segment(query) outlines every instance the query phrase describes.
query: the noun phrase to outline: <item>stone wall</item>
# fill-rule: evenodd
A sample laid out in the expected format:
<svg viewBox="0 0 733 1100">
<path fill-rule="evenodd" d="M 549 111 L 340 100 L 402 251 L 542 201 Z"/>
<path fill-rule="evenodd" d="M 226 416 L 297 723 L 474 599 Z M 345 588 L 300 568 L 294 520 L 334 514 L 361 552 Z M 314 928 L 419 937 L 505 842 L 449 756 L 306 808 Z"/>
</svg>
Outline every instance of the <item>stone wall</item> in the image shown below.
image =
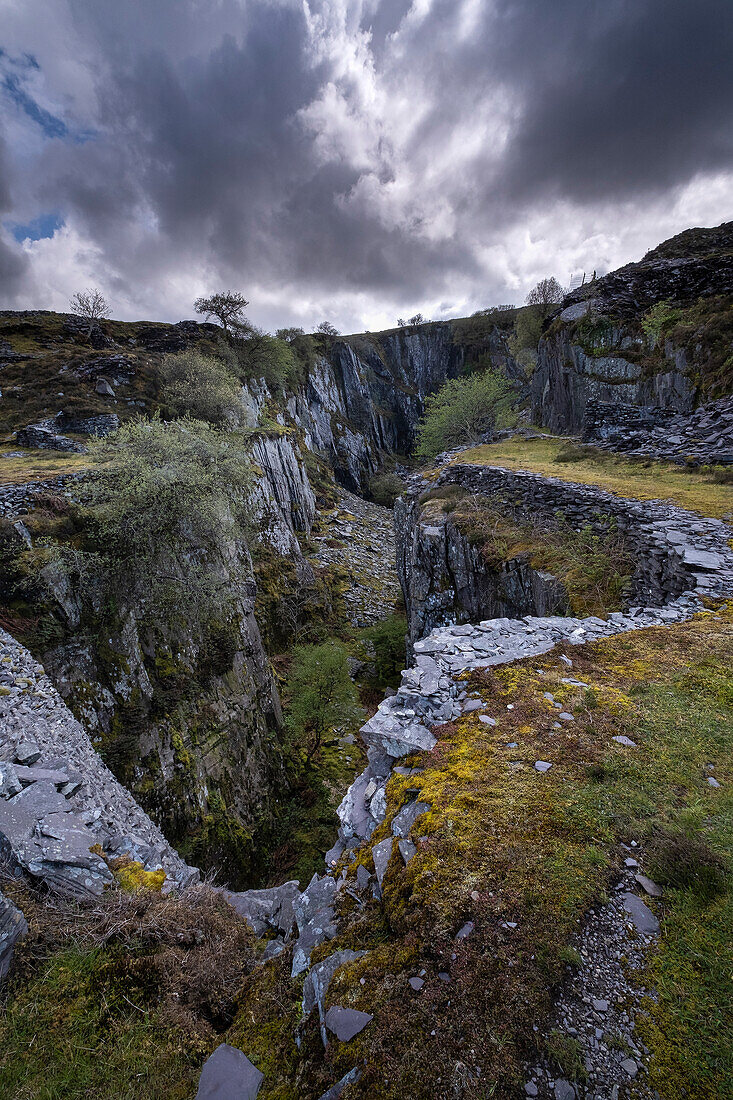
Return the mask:
<svg viewBox="0 0 733 1100">
<path fill-rule="evenodd" d="M 446 516 L 437 527 L 433 515 L 426 515 L 419 497 L 433 485 L 456 484 L 474 494 L 492 496 L 531 515 L 544 514 L 550 524 L 560 512 L 564 521 L 577 530 L 587 525 L 599 531 L 606 529 L 610 517 L 637 560 L 629 597 L 631 603 L 658 607 L 685 591 L 708 595 L 728 578 L 724 566 L 730 554 L 726 543 L 731 531 L 722 521 L 702 518 L 666 503 L 629 501 L 591 486 L 575 484 L 522 471 L 454 463 L 447 465 L 436 482 L 418 481 L 398 503 L 395 512 L 399 572 L 405 598 L 412 642 L 439 623 L 472 621 L 497 615 L 498 598 L 503 591 L 517 595 L 518 614 L 547 614 L 547 599 L 559 600 L 559 592 L 540 573 L 525 584 L 511 583 L 520 571 L 513 563 L 508 570 L 489 571 L 475 548 L 470 547 Z"/>
</svg>

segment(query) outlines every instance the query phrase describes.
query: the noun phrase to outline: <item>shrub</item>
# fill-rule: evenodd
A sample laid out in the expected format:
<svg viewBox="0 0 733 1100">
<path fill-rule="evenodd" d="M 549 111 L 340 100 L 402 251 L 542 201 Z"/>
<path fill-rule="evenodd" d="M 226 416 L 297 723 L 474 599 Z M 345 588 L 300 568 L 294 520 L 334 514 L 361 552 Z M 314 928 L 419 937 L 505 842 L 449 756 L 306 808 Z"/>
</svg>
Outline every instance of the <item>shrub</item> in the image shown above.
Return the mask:
<svg viewBox="0 0 733 1100">
<path fill-rule="evenodd" d="M 672 307 L 668 301 L 658 301 L 646 312 L 641 321 L 642 330 L 651 341 L 652 347 L 656 347 L 666 329 L 671 327 L 681 316 L 680 311 Z"/>
<path fill-rule="evenodd" d="M 407 632 L 407 623 L 405 618 L 401 616 L 393 616 L 380 622 L 370 629 L 367 636 L 374 646 L 376 671 L 381 683 L 388 683 L 396 679 L 405 665 L 406 657 L 405 639 Z"/>
<path fill-rule="evenodd" d="M 404 491 L 405 483 L 395 472 L 383 471 L 372 477 L 369 483 L 369 492 L 372 500 L 385 507 L 393 508 L 396 500 Z"/>
<path fill-rule="evenodd" d="M 152 610 L 166 606 L 203 624 L 215 615 L 220 621 L 233 596 L 211 566 L 226 541 L 236 537 L 247 515 L 246 502 L 250 479 L 249 461 L 231 435 L 198 420 L 183 419 L 169 424 L 142 420 L 125 423 L 115 434 L 90 442 L 91 471 L 78 483 L 77 491 L 87 535 L 83 550 L 58 550 L 61 563 L 76 572 L 82 585 L 104 579 L 105 585 L 123 601 L 134 595 Z"/>
<path fill-rule="evenodd" d="M 433 458 L 441 451 L 474 443 L 497 426 L 507 426 L 516 420 L 513 408 L 516 393 L 506 378 L 491 369 L 465 377 L 447 381 L 438 392 L 427 399 L 425 415 L 418 428 L 416 455 L 425 458 Z"/>
<path fill-rule="evenodd" d="M 690 890 L 705 897 L 711 897 L 725 891 L 727 867 L 725 863 L 701 838 L 677 832 L 658 831 L 652 838 L 647 851 L 647 862 L 653 878 L 663 884 Z"/>
<path fill-rule="evenodd" d="M 262 379 L 271 391 L 291 391 L 304 379 L 304 359 L 298 352 L 304 350 L 308 339 L 299 335 L 288 341 L 270 335 L 262 331 L 250 326 L 247 331 L 234 340 L 233 346 L 238 372 L 243 381 Z"/>
<path fill-rule="evenodd" d="M 220 359 L 206 356 L 195 350 L 191 349 L 172 355 L 165 355 L 158 370 L 164 389 L 164 401 L 179 416 L 189 416 L 218 425 L 238 426 L 242 423 L 243 405 L 241 399 L 239 382 L 229 365 Z"/>
</svg>

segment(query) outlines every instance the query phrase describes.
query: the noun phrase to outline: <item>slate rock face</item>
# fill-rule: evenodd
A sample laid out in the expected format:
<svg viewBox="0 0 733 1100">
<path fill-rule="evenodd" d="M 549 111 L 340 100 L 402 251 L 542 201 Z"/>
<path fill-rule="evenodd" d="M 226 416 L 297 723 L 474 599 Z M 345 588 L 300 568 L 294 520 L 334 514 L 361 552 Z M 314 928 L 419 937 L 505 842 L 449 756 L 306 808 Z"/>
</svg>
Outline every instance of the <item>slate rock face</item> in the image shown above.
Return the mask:
<svg viewBox="0 0 733 1100">
<path fill-rule="evenodd" d="M 205 1062 L 199 1082 L 196 1100 L 255 1100 L 265 1077 L 249 1060 L 243 1052 L 227 1044 L 221 1044 Z"/>
<path fill-rule="evenodd" d="M 28 926 L 23 914 L 10 900 L 0 893 L 0 981 L 5 978 L 10 966 L 15 944 L 28 932 Z"/>
</svg>

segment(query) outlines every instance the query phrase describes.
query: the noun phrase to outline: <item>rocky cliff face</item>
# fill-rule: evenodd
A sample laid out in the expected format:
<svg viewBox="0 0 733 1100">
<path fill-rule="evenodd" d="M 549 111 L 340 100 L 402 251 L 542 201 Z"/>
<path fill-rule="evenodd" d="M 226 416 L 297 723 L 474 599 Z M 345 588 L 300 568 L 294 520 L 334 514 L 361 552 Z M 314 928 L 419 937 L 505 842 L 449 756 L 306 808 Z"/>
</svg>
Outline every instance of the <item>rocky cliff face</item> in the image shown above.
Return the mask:
<svg viewBox="0 0 733 1100">
<path fill-rule="evenodd" d="M 254 613 L 256 591 L 248 547 L 242 538 L 229 538 L 207 560 L 207 568 L 229 598 L 227 614 L 201 625 L 181 617 L 174 607 L 151 609 L 133 600 L 108 606 L 105 597 L 93 604 L 79 597 L 78 590 L 51 566 L 42 573 L 47 598 L 58 619 L 66 625 L 63 640 L 42 650 L 40 655 L 52 681 L 90 735 L 92 742 L 116 775 L 160 825 L 171 842 L 202 864 L 221 866 L 235 883 L 248 873 L 253 853 L 252 834 L 270 822 L 270 793 L 282 783 L 280 752 L 275 736 L 281 721 L 279 700 Z M 182 542 L 169 551 L 167 570 L 185 579 L 185 559 L 192 549 Z"/>
<path fill-rule="evenodd" d="M 731 392 L 733 382 L 726 364 L 731 349 L 730 306 L 733 293 L 733 222 L 712 230 L 690 230 L 662 244 L 639 261 L 570 292 L 540 343 L 537 368 L 531 386 L 533 418 L 554 430 L 598 435 L 599 424 L 613 425 L 617 416 L 629 418 L 638 409 L 690 414 L 699 401 Z"/>
<path fill-rule="evenodd" d="M 543 616 L 569 613 L 568 594 L 556 576 L 531 568 L 526 555 L 515 557 L 496 566 L 487 562 L 479 546 L 473 544 L 435 500 L 420 501 L 421 487 L 415 487 L 399 499 L 395 508 L 395 522 L 398 570 L 405 598 L 410 643 L 423 637 L 436 627 L 451 623 L 468 623 L 490 618 L 519 618 L 528 613 Z"/>
</svg>

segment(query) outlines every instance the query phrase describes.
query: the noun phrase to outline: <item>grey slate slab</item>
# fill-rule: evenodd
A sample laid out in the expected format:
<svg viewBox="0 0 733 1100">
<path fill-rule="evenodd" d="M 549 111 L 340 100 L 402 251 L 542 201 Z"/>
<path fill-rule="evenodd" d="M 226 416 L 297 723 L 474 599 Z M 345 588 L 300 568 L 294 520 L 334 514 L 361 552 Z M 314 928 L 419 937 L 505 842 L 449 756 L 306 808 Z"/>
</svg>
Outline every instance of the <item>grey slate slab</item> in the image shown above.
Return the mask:
<svg viewBox="0 0 733 1100">
<path fill-rule="evenodd" d="M 196 1100 L 255 1100 L 259 1092 L 264 1076 L 250 1061 L 243 1052 L 227 1044 L 221 1044 L 206 1061 L 200 1077 Z"/>
</svg>

